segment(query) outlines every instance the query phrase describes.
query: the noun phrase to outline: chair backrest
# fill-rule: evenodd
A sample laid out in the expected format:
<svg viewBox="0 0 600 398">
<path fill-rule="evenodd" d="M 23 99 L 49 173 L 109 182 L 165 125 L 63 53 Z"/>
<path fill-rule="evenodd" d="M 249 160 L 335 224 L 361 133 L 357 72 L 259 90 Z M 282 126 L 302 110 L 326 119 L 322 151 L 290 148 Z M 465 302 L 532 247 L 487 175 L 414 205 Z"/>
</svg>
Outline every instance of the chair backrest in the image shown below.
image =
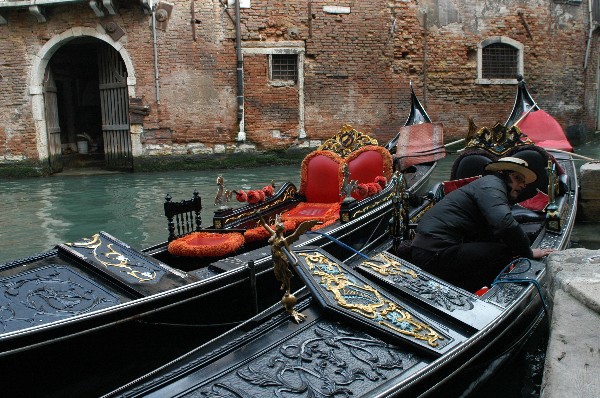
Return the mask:
<svg viewBox="0 0 600 398">
<path fill-rule="evenodd" d="M 378 146 L 366 146 L 350 154 L 345 160 L 348 165 L 350 173 L 350 178 L 360 183 L 370 183 L 374 181 L 376 177 L 383 176 L 387 179 L 391 178 L 393 170 L 393 158 L 386 148 Z"/>
<path fill-rule="evenodd" d="M 169 242 L 177 238 L 191 233 L 200 231 L 201 227 L 201 199 L 197 191 L 194 191 L 193 196 L 191 200 L 185 200 L 177 202 L 173 202 L 170 193 L 165 196 L 164 211 L 168 221 L 168 240 Z"/>
<path fill-rule="evenodd" d="M 377 177 L 382 176 L 389 180 L 393 171 L 393 158 L 386 148 L 378 145 L 377 140 L 352 128 L 348 125 L 344 125 L 336 135 L 326 141 L 316 150 L 307 155 L 302 163 L 300 187 L 299 193 L 303 195 L 309 203 L 339 203 L 343 198 L 340 194 L 344 178 L 344 165 L 348 164 L 349 179 L 360 184 L 373 183 Z"/>
<path fill-rule="evenodd" d="M 330 151 L 322 150 L 316 150 L 307 155 L 304 159 L 301 166 L 301 179 L 299 193 L 305 196 L 307 202 L 314 203 L 335 203 L 340 201 L 341 176 L 340 167 L 343 163 L 343 159 L 338 155 Z"/>
<path fill-rule="evenodd" d="M 454 162 L 452 167 L 450 176 L 451 180 L 456 180 L 468 178 L 484 174 L 485 166 L 497 159 L 492 155 L 483 151 L 475 151 L 471 152 L 466 152 L 460 155 Z"/>
</svg>

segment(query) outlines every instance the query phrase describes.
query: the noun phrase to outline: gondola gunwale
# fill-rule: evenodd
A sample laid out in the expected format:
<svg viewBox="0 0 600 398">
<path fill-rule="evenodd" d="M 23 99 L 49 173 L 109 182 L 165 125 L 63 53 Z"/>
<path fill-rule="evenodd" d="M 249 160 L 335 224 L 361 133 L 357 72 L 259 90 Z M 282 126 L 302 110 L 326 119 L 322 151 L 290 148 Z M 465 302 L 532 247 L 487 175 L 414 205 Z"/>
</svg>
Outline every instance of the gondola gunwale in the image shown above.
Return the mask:
<svg viewBox="0 0 600 398">
<path fill-rule="evenodd" d="M 25 339 L 34 336 L 40 336 L 39 341 L 11 349 L 1 348 L 0 357 L 7 356 L 43 345 L 49 344 L 108 327 L 114 324 L 123 323 L 162 311 L 168 308 L 176 306 L 195 300 L 204 295 L 213 293 L 221 289 L 212 289 L 213 285 L 229 287 L 228 281 L 242 284 L 247 283 L 248 275 L 247 265 L 218 275 L 213 278 L 199 281 L 144 297 L 139 298 L 110 307 L 47 323 L 0 334 L 0 347 L 7 345 L 15 345 L 19 339 Z M 80 326 L 76 332 L 64 334 L 70 326 Z M 50 334 L 51 339 L 43 338 L 46 333 Z M 97 326 L 88 324 L 97 322 Z M 165 300 L 166 304 L 160 304 Z"/>
<path fill-rule="evenodd" d="M 507 326 L 513 324 L 514 319 L 521 317 L 531 309 L 537 310 L 535 317 L 541 319 L 543 312 L 540 307 L 538 292 L 530 285 L 524 288 L 503 311 L 486 326 L 455 346 L 443 355 L 425 365 L 419 363 L 410 368 L 410 375 L 406 377 L 408 370 L 399 375 L 389 379 L 373 390 L 379 390 L 387 385 L 391 387 L 381 392 L 370 391 L 370 396 L 381 397 L 407 393 L 425 393 L 425 384 L 413 385 L 416 380 L 430 380 L 435 373 L 443 372 L 437 384 L 438 389 L 446 380 L 478 360 L 486 351 L 479 349 L 482 344 L 489 346 L 513 330 Z M 201 385 L 207 385 L 229 371 L 227 367 L 222 367 L 209 378 L 192 385 L 186 380 L 189 376 L 208 364 L 214 364 L 217 359 L 222 360 L 242 347 L 259 339 L 267 332 L 287 323 L 290 327 L 299 329 L 286 336 L 291 336 L 307 328 L 311 321 L 303 325 L 295 325 L 280 309 L 278 314 L 256 328 L 246 332 L 241 332 L 247 327 L 251 327 L 255 320 L 251 320 L 227 333 L 243 333 L 227 345 L 217 345 L 216 350 L 210 350 L 211 346 L 219 343 L 219 337 L 166 365 L 163 370 L 170 368 L 165 374 L 155 379 L 145 380 L 153 374 L 145 375 L 120 389 L 105 395 L 110 396 L 119 394 L 131 386 L 142 383 L 122 396 L 146 396 L 152 393 L 162 395 L 159 391 L 163 386 L 170 385 L 174 378 L 186 385 L 185 391 L 189 392 Z M 287 337 L 279 337 L 257 352 L 243 361 L 235 363 L 235 370 L 262 352 L 266 352 L 284 342 Z M 319 307 L 314 298 L 301 296 L 297 310 L 306 312 L 306 309 L 314 306 Z M 174 367 L 178 363 L 200 351 L 210 351 L 191 361 Z M 463 361 L 452 373 L 445 374 L 444 369 L 453 363 Z M 337 319 L 332 315 L 324 313 L 315 322 L 323 317 Z M 525 322 L 530 327 L 521 335 L 525 336 L 531 329 L 531 322 Z M 491 334 L 489 330 L 499 330 L 499 334 Z M 523 300 L 530 296 L 532 300 Z M 173 383 L 174 390 L 178 390 Z"/>
</svg>

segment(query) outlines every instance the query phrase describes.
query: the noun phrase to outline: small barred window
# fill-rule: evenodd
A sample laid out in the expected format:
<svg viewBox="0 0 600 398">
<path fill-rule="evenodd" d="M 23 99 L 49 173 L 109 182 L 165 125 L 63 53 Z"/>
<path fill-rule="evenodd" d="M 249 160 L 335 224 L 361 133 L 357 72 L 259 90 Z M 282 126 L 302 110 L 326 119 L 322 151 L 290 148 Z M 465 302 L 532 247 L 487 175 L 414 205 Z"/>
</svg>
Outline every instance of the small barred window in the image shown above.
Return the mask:
<svg viewBox="0 0 600 398">
<path fill-rule="evenodd" d="M 297 62 L 298 57 L 297 54 L 271 54 L 271 81 L 290 81 L 297 82 L 298 69 Z"/>
<path fill-rule="evenodd" d="M 487 79 L 515 79 L 518 73 L 518 49 L 508 44 L 502 43 L 493 43 L 483 48 L 482 57 L 482 78 Z"/>
</svg>

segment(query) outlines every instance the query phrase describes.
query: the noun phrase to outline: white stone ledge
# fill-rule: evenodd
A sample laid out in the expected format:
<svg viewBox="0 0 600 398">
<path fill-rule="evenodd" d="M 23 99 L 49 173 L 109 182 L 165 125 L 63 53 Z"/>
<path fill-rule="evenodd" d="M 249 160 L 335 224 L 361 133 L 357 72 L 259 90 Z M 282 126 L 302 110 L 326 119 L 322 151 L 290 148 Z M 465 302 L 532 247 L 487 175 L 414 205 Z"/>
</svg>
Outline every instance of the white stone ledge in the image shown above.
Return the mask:
<svg viewBox="0 0 600 398">
<path fill-rule="evenodd" d="M 600 323 L 600 250 L 569 249 L 550 255 L 547 268 L 551 281 L 549 296 L 552 302 L 552 311 L 549 342 L 546 354 L 544 373 L 540 397 L 545 398 L 584 397 L 600 397 L 600 336 L 598 332 Z"/>
</svg>

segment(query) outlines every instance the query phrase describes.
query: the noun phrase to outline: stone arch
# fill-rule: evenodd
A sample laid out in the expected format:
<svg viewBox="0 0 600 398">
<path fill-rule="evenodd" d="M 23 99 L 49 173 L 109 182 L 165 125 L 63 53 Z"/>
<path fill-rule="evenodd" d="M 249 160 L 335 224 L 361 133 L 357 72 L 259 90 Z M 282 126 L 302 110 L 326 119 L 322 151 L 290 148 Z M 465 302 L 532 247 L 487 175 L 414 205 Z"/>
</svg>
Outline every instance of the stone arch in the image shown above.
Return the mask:
<svg viewBox="0 0 600 398">
<path fill-rule="evenodd" d="M 128 91 L 129 97 L 135 97 L 135 91 L 136 81 L 135 72 L 131 58 L 121 43 L 114 42 L 110 36 L 106 34 L 102 26 L 98 25 L 96 29 L 84 27 L 75 27 L 67 30 L 55 36 L 45 43 L 34 57 L 30 71 L 29 82 L 29 93 L 31 97 L 32 111 L 35 126 L 38 156 L 39 160 L 43 161 L 48 158 L 48 135 L 46 125 L 46 119 L 44 101 L 44 76 L 49 62 L 58 49 L 70 41 L 79 38 L 87 36 L 101 40 L 114 48 L 120 55 L 126 67 L 128 76 L 127 81 Z"/>
</svg>

